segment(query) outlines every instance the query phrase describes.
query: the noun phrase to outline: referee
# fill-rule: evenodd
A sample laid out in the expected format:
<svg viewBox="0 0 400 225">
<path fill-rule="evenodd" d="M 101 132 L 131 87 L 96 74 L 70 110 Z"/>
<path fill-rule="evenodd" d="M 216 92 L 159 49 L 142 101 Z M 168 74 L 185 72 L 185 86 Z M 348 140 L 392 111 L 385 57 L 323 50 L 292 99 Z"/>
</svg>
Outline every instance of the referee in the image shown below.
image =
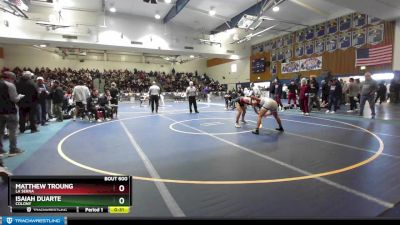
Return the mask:
<svg viewBox="0 0 400 225">
<path fill-rule="evenodd" d="M 157 82 L 153 81 L 152 85 L 149 89 L 149 93 L 151 105 L 152 113 L 154 113 L 154 102 L 156 105 L 156 113 L 158 113 L 159 100 L 160 92 L 160 87 L 156 85 L 156 83 Z"/>
<path fill-rule="evenodd" d="M 196 87 L 193 86 L 193 82 L 191 81 L 189 82 L 189 86 L 186 90 L 186 95 L 188 96 L 189 100 L 189 105 L 190 113 L 192 113 L 192 104 L 194 107 L 195 113 L 199 113 L 197 109 L 197 105 L 196 100 L 197 91 Z"/>
</svg>

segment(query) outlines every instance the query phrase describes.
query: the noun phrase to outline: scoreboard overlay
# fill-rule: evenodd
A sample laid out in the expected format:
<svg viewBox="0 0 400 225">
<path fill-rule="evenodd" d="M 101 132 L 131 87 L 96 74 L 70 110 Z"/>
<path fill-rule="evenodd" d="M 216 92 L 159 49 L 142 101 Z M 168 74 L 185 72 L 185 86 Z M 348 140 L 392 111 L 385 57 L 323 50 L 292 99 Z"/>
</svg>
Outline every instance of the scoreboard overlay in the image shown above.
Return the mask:
<svg viewBox="0 0 400 225">
<path fill-rule="evenodd" d="M 80 177 L 62 176 L 30 177 L 23 176 L 9 176 L 9 194 L 8 203 L 11 212 L 16 213 L 128 213 L 132 203 L 132 181 L 130 176 L 78 176 Z"/>
</svg>

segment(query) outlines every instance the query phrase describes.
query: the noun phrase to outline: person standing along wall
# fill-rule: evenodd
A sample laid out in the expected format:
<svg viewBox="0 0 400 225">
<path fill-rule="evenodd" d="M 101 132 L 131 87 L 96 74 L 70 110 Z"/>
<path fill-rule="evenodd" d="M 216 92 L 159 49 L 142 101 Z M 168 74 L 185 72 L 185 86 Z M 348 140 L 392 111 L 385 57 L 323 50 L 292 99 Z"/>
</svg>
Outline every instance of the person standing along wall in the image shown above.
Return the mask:
<svg viewBox="0 0 400 225">
<path fill-rule="evenodd" d="M 115 117 L 118 117 L 118 111 L 119 95 L 119 90 L 115 82 L 112 82 L 111 85 L 110 93 L 112 98 L 111 100 L 111 104 L 113 108 L 113 113 L 115 113 Z"/>
<path fill-rule="evenodd" d="M 53 112 L 57 120 L 55 121 L 59 122 L 63 122 L 63 116 L 62 107 L 64 99 L 64 92 L 60 86 L 60 82 L 56 80 L 53 83 L 52 89 L 49 96 L 52 101 Z"/>
<path fill-rule="evenodd" d="M 335 114 L 338 109 L 338 102 L 341 96 L 341 92 L 342 94 L 340 87 L 339 82 L 336 78 L 331 81 L 331 85 L 329 87 L 329 100 L 328 107 L 326 113 L 330 113 Z M 333 105 L 334 109 L 332 110 L 331 111 Z"/>
<path fill-rule="evenodd" d="M 270 98 L 275 99 L 275 90 L 276 80 L 277 79 L 273 80 L 270 84 L 269 90 L 270 96 Z"/>
<path fill-rule="evenodd" d="M 206 100 L 209 104 L 211 101 L 211 96 L 210 89 L 207 85 L 204 89 L 204 93 L 206 98 Z"/>
<path fill-rule="evenodd" d="M 385 84 L 383 80 L 379 85 L 377 92 L 377 95 L 375 99 L 375 102 L 376 104 L 379 98 L 380 102 L 379 104 L 383 104 L 381 103 L 386 101 L 386 99 L 387 89 Z"/>
<path fill-rule="evenodd" d="M 328 105 L 329 99 L 328 101 L 329 97 L 329 91 L 330 93 L 329 87 L 330 89 L 329 83 L 330 81 L 326 82 L 328 81 L 322 80 L 321 82 L 321 86 L 322 86 L 321 90 L 322 94 L 321 92 L 322 107 L 326 107 Z"/>
<path fill-rule="evenodd" d="M 359 85 L 356 84 L 353 77 L 349 79 L 349 84 L 348 84 L 346 92 L 348 93 L 350 104 L 350 110 L 346 111 L 349 113 L 354 112 L 356 109 L 357 111 L 357 103 L 356 99 L 358 95 L 360 90 L 359 89 Z"/>
<path fill-rule="evenodd" d="M 315 77 L 312 77 L 310 83 L 310 89 L 309 104 L 308 109 L 309 107 L 309 111 L 312 111 L 313 107 L 314 102 L 319 112 L 321 110 L 320 105 L 320 103 L 318 95 L 319 89 L 319 85 Z"/>
<path fill-rule="evenodd" d="M 338 90 L 336 94 L 337 94 L 337 109 L 340 109 L 340 107 L 343 103 L 344 104 L 346 103 L 342 100 L 344 99 L 343 94 L 343 86 L 342 82 L 338 81 L 337 82 L 337 86 Z"/>
<path fill-rule="evenodd" d="M 372 79 L 372 75 L 370 72 L 366 72 L 365 75 L 365 81 L 361 83 L 360 94 L 360 116 L 363 116 L 364 109 L 366 101 L 369 103 L 371 111 L 371 119 L 375 119 L 375 100 L 374 102 L 375 93 L 378 89 L 378 85 L 376 81 Z"/>
<path fill-rule="evenodd" d="M 50 93 L 44 82 L 44 78 L 42 77 L 38 77 L 37 79 L 37 83 L 39 95 L 39 103 L 37 107 L 37 114 L 38 124 L 39 122 L 42 126 L 46 126 L 47 116 L 47 107 L 46 105 L 48 96 Z"/>
<path fill-rule="evenodd" d="M 281 101 L 283 86 L 281 82 L 276 77 L 275 82 L 275 96 L 274 100 L 277 102 L 278 106 L 279 107 L 281 108 L 279 109 L 283 111 L 284 109 L 283 105 Z"/>
<path fill-rule="evenodd" d="M 188 97 L 189 101 L 189 105 L 190 113 L 192 113 L 192 104 L 194 107 L 195 113 L 199 113 L 197 109 L 197 105 L 196 100 L 197 90 L 194 86 L 192 81 L 189 82 L 189 86 L 186 90 L 186 94 Z"/>
<path fill-rule="evenodd" d="M 9 155 L 15 155 L 23 152 L 21 149 L 17 148 L 17 142 L 16 131 L 18 126 L 17 109 L 16 104 L 24 95 L 18 95 L 14 83 L 16 79 L 16 75 L 11 72 L 7 71 L 2 74 L 2 78 L 0 81 L 0 154 L 2 155 L 6 153 L 3 147 L 3 143 L 4 131 L 7 126 L 9 133 Z M 3 166 L 2 162 L 0 158 L 0 165 Z"/>
<path fill-rule="evenodd" d="M 258 98 L 262 97 L 261 96 L 261 92 L 258 86 L 257 86 L 253 83 L 252 82 L 250 86 L 252 89 L 252 95 Z"/>
<path fill-rule="evenodd" d="M 390 97 L 390 103 L 398 103 L 400 88 L 400 81 L 396 81 L 396 79 L 392 79 L 391 83 L 390 84 L 389 90 L 390 94 L 389 93 Z"/>
<path fill-rule="evenodd" d="M 294 102 L 294 107 L 296 110 L 297 106 L 297 93 L 298 87 L 294 80 L 291 80 L 291 82 L 288 86 L 288 104 L 290 108 L 291 106 L 291 100 L 295 101 Z"/>
<path fill-rule="evenodd" d="M 87 101 L 89 97 L 90 99 L 90 91 L 88 87 L 86 86 L 82 80 L 81 79 L 78 83 L 78 85 L 74 87 L 72 94 L 73 101 L 75 102 L 75 110 L 73 118 L 73 122 L 74 120 L 75 122 L 77 115 L 83 116 L 81 117 L 86 116 L 87 106 Z M 82 111 L 84 112 L 80 112 L 80 110 Z"/>
<path fill-rule="evenodd" d="M 48 94 L 46 100 L 46 106 L 47 118 L 47 122 L 48 122 L 53 119 L 54 115 L 52 101 L 50 94 Z M 48 89 L 50 93 L 52 87 L 54 83 L 54 81 L 48 81 L 46 85 L 46 87 L 50 87 Z"/>
<path fill-rule="evenodd" d="M 361 95 L 360 97 L 361 84 L 360 79 L 355 79 L 356 86 L 357 84 L 358 86 L 359 92 L 357 96 L 357 102 L 360 103 Z"/>
<path fill-rule="evenodd" d="M 24 133 L 26 128 L 26 119 L 29 115 L 29 121 L 31 133 L 39 132 L 36 125 L 36 115 L 38 100 L 38 88 L 35 82 L 31 79 L 32 73 L 28 71 L 25 71 L 20 79 L 16 85 L 18 93 L 25 96 L 18 102 L 19 110 L 19 127 L 20 133 Z"/>
<path fill-rule="evenodd" d="M 303 115 L 308 116 L 309 116 L 308 100 L 309 100 L 310 87 L 307 83 L 307 79 L 306 78 L 302 78 L 301 80 L 301 84 L 299 94 L 300 103 L 301 109 L 303 113 Z"/>
<path fill-rule="evenodd" d="M 152 83 L 153 84 L 149 89 L 149 96 L 151 104 L 151 109 L 153 114 L 154 112 L 154 103 L 156 106 L 155 110 L 157 114 L 158 113 L 159 101 L 160 91 L 161 93 L 160 88 L 156 83 L 154 80 Z"/>
</svg>

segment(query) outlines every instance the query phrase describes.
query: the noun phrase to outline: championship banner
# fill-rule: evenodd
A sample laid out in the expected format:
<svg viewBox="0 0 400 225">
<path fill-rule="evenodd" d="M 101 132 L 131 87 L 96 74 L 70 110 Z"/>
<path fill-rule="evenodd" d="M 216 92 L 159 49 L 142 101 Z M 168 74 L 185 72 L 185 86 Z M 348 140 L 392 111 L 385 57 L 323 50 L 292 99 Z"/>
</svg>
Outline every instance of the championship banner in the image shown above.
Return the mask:
<svg viewBox="0 0 400 225">
<path fill-rule="evenodd" d="M 273 50 L 271 53 L 271 61 L 273 62 L 277 61 L 277 55 L 276 50 Z"/>
<path fill-rule="evenodd" d="M 339 30 L 343 32 L 344 31 L 345 31 L 349 30 L 352 26 L 352 15 L 348 15 L 340 17 L 340 21 Z"/>
<path fill-rule="evenodd" d="M 338 30 L 338 20 L 337 18 L 329 21 L 328 20 L 326 27 L 327 25 L 327 32 L 328 36 L 330 34 L 336 34 Z"/>
<path fill-rule="evenodd" d="M 295 57 L 300 57 L 304 55 L 304 45 L 302 44 L 297 44 L 295 48 Z"/>
<path fill-rule="evenodd" d="M 336 49 L 337 51 L 338 37 L 337 35 L 331 35 L 326 38 L 326 51 L 331 52 L 335 51 Z"/>
<path fill-rule="evenodd" d="M 368 43 L 374 45 L 375 45 L 383 41 L 384 33 L 384 24 L 380 24 L 378 25 L 372 26 L 368 28 Z"/>
<path fill-rule="evenodd" d="M 272 63 L 271 66 L 271 71 L 272 75 L 276 75 L 277 73 L 277 63 Z"/>
<path fill-rule="evenodd" d="M 359 29 L 352 32 L 352 46 L 358 48 L 366 44 L 366 39 L 367 29 L 365 28 L 361 29 Z"/>
<path fill-rule="evenodd" d="M 322 23 L 315 26 L 315 36 L 318 38 L 325 36 L 326 32 L 326 27 L 325 23 Z"/>
<path fill-rule="evenodd" d="M 265 52 L 264 51 L 264 45 L 263 44 L 259 44 L 257 47 L 259 53 Z"/>
<path fill-rule="evenodd" d="M 317 39 L 315 42 L 315 53 L 318 54 L 322 54 L 325 50 L 325 42 L 324 38 L 319 38 L 321 39 Z"/>
<path fill-rule="evenodd" d="M 293 57 L 292 50 L 292 46 L 289 46 L 285 48 L 284 53 L 284 58 L 287 59 L 291 59 Z"/>
<path fill-rule="evenodd" d="M 301 71 L 322 70 L 322 56 L 318 56 L 320 57 L 315 57 L 299 60 L 300 70 Z"/>
<path fill-rule="evenodd" d="M 265 51 L 266 51 L 268 52 L 272 50 L 272 43 L 269 41 L 264 43 L 264 47 Z"/>
<path fill-rule="evenodd" d="M 350 32 L 344 32 L 339 35 L 339 49 L 344 50 L 352 46 L 351 40 L 352 36 L 352 33 Z"/>
<path fill-rule="evenodd" d="M 303 42 L 305 39 L 305 30 L 303 29 L 304 30 L 300 30 L 296 32 L 296 42 L 299 43 Z"/>
<path fill-rule="evenodd" d="M 276 39 L 276 48 L 282 48 L 284 44 L 284 42 L 283 37 L 278 37 L 280 38 Z"/>
<path fill-rule="evenodd" d="M 314 54 L 314 41 L 308 41 L 310 42 L 306 42 L 305 47 L 305 53 L 306 55 L 310 55 Z"/>
<path fill-rule="evenodd" d="M 296 60 L 298 61 L 294 61 L 287 63 L 282 63 L 281 66 L 281 73 L 283 74 L 290 73 L 299 72 L 300 67 L 299 63 L 300 61 Z"/>
<path fill-rule="evenodd" d="M 305 39 L 308 41 L 314 39 L 314 26 L 313 26 L 309 27 L 309 28 L 305 30 Z"/>
<path fill-rule="evenodd" d="M 368 16 L 368 24 L 372 25 L 376 25 L 382 22 L 382 21 L 381 19 L 376 17 Z"/>
<path fill-rule="evenodd" d="M 280 61 L 284 60 L 285 58 L 285 53 L 283 48 L 279 49 L 277 51 L 277 60 Z"/>
<path fill-rule="evenodd" d="M 293 43 L 293 35 L 291 34 L 287 35 L 284 37 L 284 45 L 287 46 L 291 46 Z"/>
<path fill-rule="evenodd" d="M 272 49 L 274 50 L 278 48 L 277 47 L 276 40 L 271 40 Z"/>
<path fill-rule="evenodd" d="M 364 27 L 367 23 L 367 16 L 366 14 L 358 13 L 354 13 L 353 16 L 353 28 L 360 28 Z"/>
</svg>

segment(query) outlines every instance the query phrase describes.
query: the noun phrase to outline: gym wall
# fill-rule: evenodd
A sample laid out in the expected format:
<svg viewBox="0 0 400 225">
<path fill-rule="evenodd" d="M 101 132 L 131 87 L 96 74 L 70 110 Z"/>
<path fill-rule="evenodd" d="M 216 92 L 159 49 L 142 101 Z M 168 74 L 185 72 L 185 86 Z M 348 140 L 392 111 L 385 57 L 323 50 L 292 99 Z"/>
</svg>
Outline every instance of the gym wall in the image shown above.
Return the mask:
<svg viewBox="0 0 400 225">
<path fill-rule="evenodd" d="M 18 66 L 22 68 L 25 67 L 29 67 L 33 69 L 37 67 L 62 68 L 83 69 L 98 69 L 101 71 L 104 69 L 125 69 L 132 70 L 135 68 L 139 70 L 150 71 L 155 71 L 170 72 L 173 66 L 169 63 L 160 64 L 160 60 L 152 60 L 147 63 L 142 63 L 141 56 L 127 56 L 127 61 L 122 61 L 117 56 L 109 57 L 109 61 L 105 61 L 100 58 L 97 60 L 92 57 L 96 56 L 87 57 L 93 59 L 86 59 L 81 63 L 78 58 L 72 59 L 68 58 L 64 59 L 58 54 L 41 50 L 32 46 L 14 45 L 3 45 L 4 55 L 4 66 L 11 68 Z"/>
<path fill-rule="evenodd" d="M 283 79 L 288 79 L 297 78 L 298 74 L 304 77 L 314 76 L 318 76 L 325 71 L 330 71 L 334 75 L 348 75 L 363 74 L 359 67 L 355 67 L 355 56 L 356 52 L 354 47 L 351 47 L 345 50 L 337 50 L 333 52 L 325 52 L 322 54 L 323 60 L 322 66 L 322 70 L 318 70 L 294 73 L 281 74 L 281 64 L 279 61 L 277 64 L 277 74 L 278 78 Z M 383 42 L 376 46 L 382 46 L 390 44 L 394 44 L 395 36 L 395 30 L 396 22 L 392 21 L 388 22 L 387 21 L 383 24 L 385 25 L 384 38 Z M 270 68 L 266 68 L 266 70 L 264 73 L 260 73 L 254 74 L 250 72 L 250 77 L 251 81 L 256 81 L 256 78 L 260 76 L 266 81 L 271 79 L 271 75 Z M 365 69 L 371 71 L 383 72 L 392 71 L 392 64 L 388 65 L 376 66 L 370 66 Z M 250 58 L 250 60 L 259 58 L 266 57 L 266 61 L 270 61 L 270 52 L 264 52 L 262 53 L 253 54 Z M 300 59 L 317 56 L 319 55 L 315 54 L 310 56 L 304 56 L 300 58 L 293 58 L 292 61 Z M 366 45 L 363 47 L 370 47 L 370 45 Z M 294 50 L 295 43 L 293 46 L 293 54 Z"/>
</svg>

